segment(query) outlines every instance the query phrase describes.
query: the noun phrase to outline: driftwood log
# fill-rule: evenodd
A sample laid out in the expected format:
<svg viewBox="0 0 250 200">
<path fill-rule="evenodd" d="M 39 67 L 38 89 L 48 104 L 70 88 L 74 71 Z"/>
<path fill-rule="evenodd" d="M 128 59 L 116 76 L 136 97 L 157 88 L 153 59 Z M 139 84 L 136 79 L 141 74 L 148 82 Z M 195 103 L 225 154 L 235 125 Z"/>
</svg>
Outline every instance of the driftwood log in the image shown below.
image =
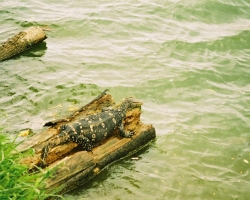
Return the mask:
<svg viewBox="0 0 250 200">
<path fill-rule="evenodd" d="M 109 138 L 100 145 L 94 148 L 92 152 L 83 151 L 77 144 L 72 142 L 60 145 L 56 147 L 52 148 L 46 161 L 48 165 L 47 169 L 56 169 L 54 176 L 46 181 L 46 187 L 48 191 L 52 191 L 60 187 L 63 189 L 59 192 L 62 194 L 76 188 L 80 185 L 82 185 L 101 172 L 105 167 L 114 162 L 129 155 L 133 154 L 143 148 L 152 140 L 156 137 L 154 126 L 143 124 L 140 120 L 141 108 L 134 108 L 126 113 L 126 117 L 124 120 L 125 130 L 133 130 L 136 134 L 131 138 L 121 138 L 118 133 L 118 130 L 115 130 L 113 136 Z M 18 146 L 18 151 L 24 151 L 30 148 L 34 148 L 35 152 L 35 156 L 26 158 L 21 162 L 28 165 L 30 169 L 34 168 L 40 161 L 41 151 L 44 146 L 58 134 L 58 129 L 61 125 L 78 120 L 88 115 L 100 112 L 103 108 L 110 107 L 115 105 L 111 95 L 104 91 L 101 95 L 69 116 L 65 118 L 46 123 L 45 126 L 50 126 L 49 128 L 38 134 L 36 134 Z"/>
<path fill-rule="evenodd" d="M 0 61 L 6 60 L 7 59 L 13 56 L 31 48 L 38 43 L 39 43 L 46 39 L 46 35 L 42 28 L 38 27 L 32 27 L 20 32 L 16 35 L 11 38 L 10 38 L 5 42 L 0 45 Z"/>
</svg>

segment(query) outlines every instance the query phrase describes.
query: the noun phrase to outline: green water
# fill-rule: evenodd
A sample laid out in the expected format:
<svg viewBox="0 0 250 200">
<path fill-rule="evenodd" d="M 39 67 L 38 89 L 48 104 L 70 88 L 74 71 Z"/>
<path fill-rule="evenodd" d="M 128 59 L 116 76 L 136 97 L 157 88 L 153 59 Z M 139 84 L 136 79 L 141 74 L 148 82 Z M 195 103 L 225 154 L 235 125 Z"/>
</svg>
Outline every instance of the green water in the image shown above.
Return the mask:
<svg viewBox="0 0 250 200">
<path fill-rule="evenodd" d="M 181 0 L 155 1 L 111 1 L 107 0 L 97 1 L 38 1 L 34 0 L 12 1 L 3 0 L 0 4 L 0 42 L 4 41 L 18 32 L 32 25 L 48 26 L 51 30 L 45 42 L 37 47 L 10 60 L 0 63 L 0 126 L 4 127 L 6 134 L 13 136 L 22 129 L 30 128 L 35 132 L 41 131 L 43 123 L 64 115 L 88 102 L 107 87 L 118 103 L 123 97 L 134 96 L 144 103 L 141 117 L 143 122 L 154 124 L 158 138 L 142 151 L 136 154 L 141 160 L 126 159 L 110 166 L 94 179 L 80 188 L 65 195 L 66 199 L 150 199 L 189 199 L 248 200 L 250 195 L 250 118 L 250 2 L 246 0 L 197 0 L 187 1 Z"/>
</svg>

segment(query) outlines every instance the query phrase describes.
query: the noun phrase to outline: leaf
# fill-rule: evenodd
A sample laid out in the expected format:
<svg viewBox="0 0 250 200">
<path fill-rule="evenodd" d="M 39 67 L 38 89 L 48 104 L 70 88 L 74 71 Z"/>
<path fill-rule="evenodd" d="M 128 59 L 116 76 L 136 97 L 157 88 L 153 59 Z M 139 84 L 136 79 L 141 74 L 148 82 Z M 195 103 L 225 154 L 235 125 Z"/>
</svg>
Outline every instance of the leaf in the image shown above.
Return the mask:
<svg viewBox="0 0 250 200">
<path fill-rule="evenodd" d="M 21 131 L 20 131 L 18 135 L 19 136 L 25 137 L 29 135 L 31 133 L 30 129 L 25 130 Z"/>
<path fill-rule="evenodd" d="M 248 164 L 250 162 L 248 160 L 244 159 L 243 161 Z"/>
</svg>

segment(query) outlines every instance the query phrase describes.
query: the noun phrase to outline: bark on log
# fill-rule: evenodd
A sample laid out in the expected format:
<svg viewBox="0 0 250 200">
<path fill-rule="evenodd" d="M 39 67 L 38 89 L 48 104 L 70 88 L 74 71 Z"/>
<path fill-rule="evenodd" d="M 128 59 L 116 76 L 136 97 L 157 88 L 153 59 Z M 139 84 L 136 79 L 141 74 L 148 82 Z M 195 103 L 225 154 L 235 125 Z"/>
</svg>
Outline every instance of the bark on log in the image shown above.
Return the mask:
<svg viewBox="0 0 250 200">
<path fill-rule="evenodd" d="M 9 39 L 5 42 L 0 45 L 0 61 L 6 60 L 7 59 L 13 56 L 31 48 L 36 44 L 41 42 L 46 39 L 46 35 L 41 27 L 31 27 L 27 29 L 18 33 L 18 34 Z"/>
<path fill-rule="evenodd" d="M 151 125 L 145 125 L 140 120 L 141 108 L 134 108 L 126 113 L 126 117 L 124 120 L 125 130 L 133 130 L 136 134 L 131 138 L 121 138 L 118 133 L 118 130 L 115 130 L 112 136 L 105 141 L 99 146 L 95 147 L 92 152 L 83 151 L 73 142 L 68 143 L 52 148 L 46 161 L 49 165 L 47 169 L 56 168 L 56 171 L 52 178 L 49 178 L 46 183 L 48 192 L 61 187 L 62 189 L 60 193 L 61 194 L 76 188 L 85 183 L 98 174 L 108 165 L 118 160 L 134 153 L 145 147 L 148 143 L 156 137 L 154 127 Z M 44 124 L 51 127 L 38 134 L 35 135 L 17 147 L 19 151 L 23 151 L 31 147 L 35 149 L 36 154 L 32 157 L 25 158 L 22 162 L 28 165 L 31 169 L 40 162 L 41 151 L 48 141 L 58 134 L 58 128 L 62 125 L 79 119 L 91 114 L 100 112 L 103 108 L 113 106 L 114 102 L 111 95 L 104 91 L 101 95 L 66 118 Z"/>
</svg>

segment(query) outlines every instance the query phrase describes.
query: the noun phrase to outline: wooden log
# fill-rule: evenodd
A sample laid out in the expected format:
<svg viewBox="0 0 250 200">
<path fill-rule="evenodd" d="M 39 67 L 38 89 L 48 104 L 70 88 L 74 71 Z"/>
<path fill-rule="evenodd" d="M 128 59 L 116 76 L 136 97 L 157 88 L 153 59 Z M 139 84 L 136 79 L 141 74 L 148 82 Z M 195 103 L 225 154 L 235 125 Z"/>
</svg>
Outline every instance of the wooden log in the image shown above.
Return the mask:
<svg viewBox="0 0 250 200">
<path fill-rule="evenodd" d="M 47 38 L 45 33 L 41 27 L 31 27 L 27 29 L 18 33 L 18 34 L 9 39 L 5 42 L 0 45 L 0 61 L 6 60 L 7 59 L 13 56 L 31 48 L 38 43 L 39 43 L 46 39 Z"/>
<path fill-rule="evenodd" d="M 56 169 L 55 173 L 52 178 L 49 178 L 46 183 L 46 187 L 49 192 L 60 187 L 63 189 L 59 192 L 61 194 L 76 188 L 85 183 L 98 174 L 108 165 L 118 160 L 134 153 L 145 147 L 148 143 L 156 137 L 154 126 L 143 124 L 140 120 L 141 108 L 137 107 L 127 112 L 124 121 L 124 127 L 126 131 L 130 130 L 135 132 L 135 135 L 131 138 L 121 138 L 118 133 L 118 130 L 115 130 L 112 136 L 105 141 L 99 146 L 95 147 L 91 152 L 83 151 L 76 144 L 72 142 L 60 145 L 56 147 L 52 148 L 46 160 L 47 164 L 49 165 L 47 169 Z M 29 165 L 30 170 L 40 163 L 41 150 L 44 146 L 57 135 L 59 126 L 72 122 L 91 114 L 100 112 L 104 108 L 115 105 L 111 95 L 104 91 L 101 95 L 66 118 L 47 123 L 46 126 L 51 126 L 51 127 L 38 134 L 35 135 L 17 147 L 19 151 L 23 151 L 30 147 L 34 148 L 36 152 L 34 156 L 25 158 L 22 163 Z"/>
</svg>

